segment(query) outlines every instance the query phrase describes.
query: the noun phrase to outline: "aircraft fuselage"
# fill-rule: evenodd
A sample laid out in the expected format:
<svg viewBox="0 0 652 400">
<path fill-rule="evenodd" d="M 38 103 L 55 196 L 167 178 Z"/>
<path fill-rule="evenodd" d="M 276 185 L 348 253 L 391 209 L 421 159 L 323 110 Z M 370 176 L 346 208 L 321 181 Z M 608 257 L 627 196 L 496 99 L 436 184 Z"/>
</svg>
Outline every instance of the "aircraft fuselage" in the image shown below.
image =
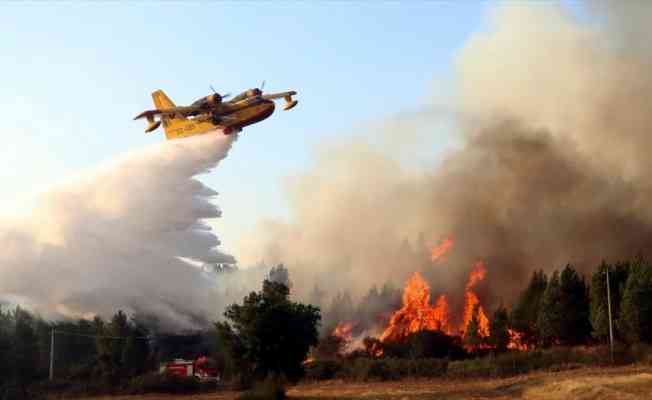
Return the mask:
<svg viewBox="0 0 652 400">
<path fill-rule="evenodd" d="M 272 115 L 275 109 L 274 101 L 257 98 L 250 98 L 237 103 L 231 104 L 227 103 L 223 104 L 221 110 L 223 118 L 219 115 L 213 120 L 214 124 L 226 128 L 225 134 L 229 134 L 234 130 L 262 121 Z"/>
</svg>

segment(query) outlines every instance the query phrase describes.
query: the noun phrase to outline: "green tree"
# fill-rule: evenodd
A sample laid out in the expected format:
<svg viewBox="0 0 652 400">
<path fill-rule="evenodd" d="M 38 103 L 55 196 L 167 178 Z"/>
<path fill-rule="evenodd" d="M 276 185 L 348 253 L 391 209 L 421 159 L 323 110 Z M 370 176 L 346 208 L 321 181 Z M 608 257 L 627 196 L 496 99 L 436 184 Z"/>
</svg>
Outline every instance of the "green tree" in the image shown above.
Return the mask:
<svg viewBox="0 0 652 400">
<path fill-rule="evenodd" d="M 245 376 L 262 379 L 270 374 L 278 375 L 282 374 L 292 381 L 298 380 L 304 372 L 302 363 L 305 359 L 311 346 L 317 345 L 318 339 L 318 326 L 320 319 L 319 309 L 313 306 L 290 301 L 288 287 L 281 283 L 264 280 L 262 291 L 251 293 L 243 299 L 243 304 L 234 304 L 228 307 L 225 313 L 226 321 L 216 323 L 219 338 L 240 370 Z"/>
<path fill-rule="evenodd" d="M 103 376 L 107 383 L 114 384 L 125 378 L 144 372 L 147 368 L 150 353 L 149 344 L 145 338 L 148 334 L 147 330 L 131 321 L 123 311 L 119 310 L 112 318 L 110 323 L 106 324 L 98 317 L 94 322 L 95 328 L 99 336 L 96 340 L 99 374 Z"/>
<path fill-rule="evenodd" d="M 625 339 L 630 342 L 643 342 L 652 343 L 652 266 L 648 261 L 638 260 L 632 266 L 624 290 L 621 307 L 621 313 L 618 323 L 620 331 L 623 332 Z"/>
<path fill-rule="evenodd" d="M 10 356 L 9 360 L 14 379 L 25 396 L 27 396 L 27 385 L 37 378 L 37 369 L 39 361 L 39 357 L 38 338 L 33 326 L 34 322 L 33 318 L 28 312 L 17 307 L 14 313 L 14 331 L 11 349 L 12 356 Z"/>
<path fill-rule="evenodd" d="M 621 302 L 629 271 L 630 264 L 627 262 L 623 262 L 612 265 L 608 264 L 603 261 L 592 276 L 590 291 L 590 317 L 592 328 L 592 335 L 602 341 L 607 341 L 609 334 L 608 307 L 607 301 L 606 280 L 606 275 L 607 267 L 609 270 L 609 277 L 611 304 L 612 320 L 616 321 L 620 318 Z M 622 336 L 614 323 L 615 336 L 623 338 Z"/>
<path fill-rule="evenodd" d="M 93 337 L 99 333 L 95 331 L 93 322 L 82 319 L 76 321 L 60 321 L 50 324 L 49 328 L 46 332 L 43 327 L 39 336 L 49 359 L 49 352 L 51 333 L 52 327 L 59 333 L 55 335 L 55 377 L 69 377 L 82 380 L 91 378 L 93 374 L 93 369 L 97 362 L 97 353 L 96 342 Z"/>
<path fill-rule="evenodd" d="M 476 305 L 472 312 L 472 316 L 467 325 L 464 334 L 463 340 L 465 345 L 473 349 L 483 343 L 484 339 L 480 334 L 479 328 L 479 324 L 478 309 Z"/>
<path fill-rule="evenodd" d="M 589 314 L 589 291 L 584 279 L 577 272 L 571 265 L 567 265 L 563 270 L 560 277 L 561 298 L 563 311 L 560 337 L 561 342 L 568 345 L 576 345 L 584 343 L 590 336 L 591 328 Z"/>
<path fill-rule="evenodd" d="M 286 286 L 290 289 L 292 286 L 289 275 L 288 269 L 282 264 L 278 264 L 276 267 L 272 267 L 268 275 L 268 280 L 274 282 L 282 284 Z"/>
<path fill-rule="evenodd" d="M 542 342 L 546 345 L 558 343 L 562 330 L 563 307 L 562 298 L 561 285 L 558 271 L 555 271 L 548 282 L 542 298 L 537 321 L 538 334 Z"/>
<path fill-rule="evenodd" d="M 496 352 L 503 352 L 507 350 L 507 347 L 510 341 L 509 326 L 509 316 L 506 308 L 501 305 L 495 311 L 490 322 L 490 335 L 488 339 L 490 344 L 493 346 Z"/>
<path fill-rule="evenodd" d="M 512 310 L 510 320 L 513 328 L 523 335 L 523 341 L 529 345 L 534 345 L 539 341 L 538 332 L 538 320 L 541 307 L 542 298 L 547 286 L 547 278 L 543 271 L 539 270 L 534 272 L 528 286 L 519 296 Z"/>
<path fill-rule="evenodd" d="M 11 365 L 8 361 L 3 362 L 2 360 L 10 360 L 12 339 L 13 335 L 13 319 L 11 313 L 8 311 L 5 312 L 0 308 L 0 393 L 2 393 L 2 388 L 9 380 L 11 372 Z"/>
<path fill-rule="evenodd" d="M 124 374 L 130 377 L 136 376 L 146 372 L 148 366 L 148 362 L 150 358 L 150 352 L 149 343 L 147 337 L 148 331 L 143 327 L 134 326 L 130 331 L 125 341 L 122 351 L 122 357 L 121 362 Z"/>
<path fill-rule="evenodd" d="M 338 323 L 345 321 L 351 321 L 354 317 L 354 311 L 352 299 L 348 291 L 338 293 L 332 300 L 331 304 L 324 316 L 324 327 L 327 333 L 332 331 Z"/>
<path fill-rule="evenodd" d="M 341 337 L 334 335 L 330 334 L 321 338 L 318 343 L 313 349 L 311 354 L 315 357 L 320 360 L 334 359 L 339 357 L 345 345 L 345 341 Z"/>
<path fill-rule="evenodd" d="M 539 333 L 544 345 L 557 344 L 575 345 L 585 342 L 590 334 L 589 305 L 588 288 L 584 280 L 571 265 L 567 265 L 560 274 L 556 270 L 548 283 L 544 293 L 538 320 Z"/>
</svg>

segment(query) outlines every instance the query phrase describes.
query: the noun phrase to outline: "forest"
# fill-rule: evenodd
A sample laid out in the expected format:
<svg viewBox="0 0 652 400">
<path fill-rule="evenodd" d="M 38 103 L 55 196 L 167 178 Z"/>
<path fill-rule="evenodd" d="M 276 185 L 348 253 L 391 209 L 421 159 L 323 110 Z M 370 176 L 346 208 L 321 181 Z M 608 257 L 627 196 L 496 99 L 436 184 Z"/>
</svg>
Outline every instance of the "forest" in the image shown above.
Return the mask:
<svg viewBox="0 0 652 400">
<path fill-rule="evenodd" d="M 251 292 L 242 302 L 228 307 L 223 319 L 203 331 L 172 333 L 158 331 L 154 317 L 128 314 L 119 310 L 109 318 L 48 321 L 20 306 L 5 306 L 0 311 L 0 390 L 4 398 L 33 398 L 44 392 L 61 391 L 74 395 L 107 393 L 192 392 L 227 387 L 245 390 L 262 387 L 283 393 L 283 386 L 301 381 L 337 378 L 355 380 L 387 380 L 411 377 L 451 376 L 461 377 L 514 375 L 537 369 L 572 364 L 601 365 L 652 362 L 652 270 L 651 261 L 638 257 L 630 260 L 598 265 L 588 279 L 570 265 L 549 274 L 537 270 L 510 306 L 500 305 L 490 313 L 488 334 L 482 334 L 476 313 L 462 336 L 435 330 L 413 332 L 401 341 L 383 341 L 376 337 L 366 337 L 359 346 L 348 346 L 347 337 L 335 333 L 334 328 L 339 322 L 355 318 L 362 320 L 383 309 L 400 307 L 400 291 L 387 285 L 380 290 L 374 287 L 355 306 L 347 293 L 335 295 L 323 313 L 317 305 L 300 303 L 292 300 L 289 270 L 281 265 L 270 270 L 259 292 Z M 158 371 L 159 363 L 176 358 L 194 358 L 207 355 L 220 372 L 221 384 L 206 387 L 198 382 L 162 376 Z M 520 347 L 510 347 L 510 331 L 519 332 Z M 610 314 L 614 349 L 610 348 Z M 320 297 L 319 289 L 315 288 L 315 298 Z"/>
</svg>

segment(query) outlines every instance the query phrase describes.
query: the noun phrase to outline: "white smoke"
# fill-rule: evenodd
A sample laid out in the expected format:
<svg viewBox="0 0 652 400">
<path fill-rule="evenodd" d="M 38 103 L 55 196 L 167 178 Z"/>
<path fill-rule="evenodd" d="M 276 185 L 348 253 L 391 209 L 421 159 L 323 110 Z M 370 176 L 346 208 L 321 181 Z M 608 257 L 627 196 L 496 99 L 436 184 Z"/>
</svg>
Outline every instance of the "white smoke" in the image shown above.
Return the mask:
<svg viewBox="0 0 652 400">
<path fill-rule="evenodd" d="M 210 201 L 217 193 L 192 177 L 212 170 L 227 154 L 236 137 L 209 134 L 186 139 L 165 142 L 129 153 L 52 189 L 40 196 L 32 213 L 21 220 L 0 220 L 0 297 L 25 304 L 48 317 L 109 315 L 120 308 L 129 312 L 155 315 L 169 326 L 192 328 L 209 318 L 215 318 L 221 308 L 215 295 L 215 280 L 179 257 L 195 260 L 200 263 L 217 263 L 234 262 L 232 257 L 217 250 L 220 241 L 204 220 L 219 217 L 222 212 Z"/>
</svg>

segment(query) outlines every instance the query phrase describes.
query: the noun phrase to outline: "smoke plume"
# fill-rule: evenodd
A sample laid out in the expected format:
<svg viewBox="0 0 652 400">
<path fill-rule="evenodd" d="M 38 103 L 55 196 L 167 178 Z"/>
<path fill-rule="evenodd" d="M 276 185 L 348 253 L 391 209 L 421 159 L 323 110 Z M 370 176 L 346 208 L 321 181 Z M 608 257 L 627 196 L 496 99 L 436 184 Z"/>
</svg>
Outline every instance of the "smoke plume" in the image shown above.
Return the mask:
<svg viewBox="0 0 652 400">
<path fill-rule="evenodd" d="M 468 272 L 477 259 L 485 260 L 487 276 L 479 292 L 489 306 L 501 300 L 509 304 L 535 268 L 550 271 L 569 262 L 586 272 L 602 259 L 612 260 L 649 252 L 649 243 L 652 238 L 652 211 L 647 200 L 652 194 L 652 156 L 652 81 L 651 66 L 652 4 L 640 2 L 595 3 L 587 22 L 579 22 L 565 10 L 551 3 L 508 3 L 492 13 L 488 30 L 473 35 L 457 55 L 456 96 L 447 103 L 460 146 L 451 148 L 437 164 L 415 171 L 397 160 L 410 158 L 396 138 L 408 137 L 415 124 L 434 135 L 440 135 L 441 108 L 426 104 L 420 111 L 407 113 L 381 129 L 371 128 L 360 137 L 325 146 L 310 169 L 288 180 L 287 191 L 291 212 L 288 220 L 263 221 L 242 246 L 239 254 L 252 260 L 283 261 L 289 265 L 298 290 L 309 291 L 316 282 L 331 293 L 347 288 L 360 295 L 372 285 L 392 281 L 401 286 L 410 272 L 424 268 L 434 290 L 462 293 Z M 449 235 L 456 245 L 443 265 L 427 264 L 428 248 Z"/>
<path fill-rule="evenodd" d="M 205 275 L 196 264 L 234 262 L 232 257 L 217 250 L 218 239 L 204 219 L 220 217 L 220 210 L 210 201 L 217 193 L 193 178 L 196 174 L 207 173 L 225 157 L 235 138 L 219 135 L 203 135 L 198 137 L 161 143 L 129 154 L 105 164 L 43 194 L 30 216 L 20 221 L 0 221 L 0 293 L 4 298 L 32 308 L 49 317 L 89 317 L 95 314 L 110 315 L 119 308 L 129 312 L 155 315 L 167 327 L 192 328 L 200 326 L 208 318 L 216 318 L 220 307 L 216 293 L 215 280 Z M 181 258 L 195 260 L 190 264 Z"/>
</svg>

